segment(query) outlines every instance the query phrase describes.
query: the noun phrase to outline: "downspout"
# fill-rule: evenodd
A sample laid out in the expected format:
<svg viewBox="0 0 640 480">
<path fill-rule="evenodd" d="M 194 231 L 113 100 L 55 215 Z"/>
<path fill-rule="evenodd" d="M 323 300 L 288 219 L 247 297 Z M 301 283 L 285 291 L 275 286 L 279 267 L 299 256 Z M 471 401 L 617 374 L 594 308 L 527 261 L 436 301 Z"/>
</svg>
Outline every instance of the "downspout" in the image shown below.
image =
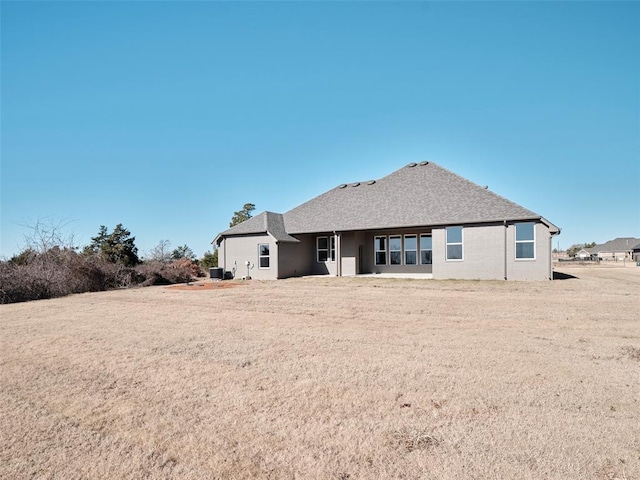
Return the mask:
<svg viewBox="0 0 640 480">
<path fill-rule="evenodd" d="M 549 246 L 548 250 L 549 260 L 549 280 L 553 280 L 553 260 L 552 245 L 553 235 L 549 234 Z"/>
<path fill-rule="evenodd" d="M 508 230 L 507 221 L 505 220 L 503 221 L 504 227 L 504 280 L 508 279 L 507 271 L 508 265 L 507 242 L 507 228 Z"/>
<path fill-rule="evenodd" d="M 341 276 L 341 252 L 340 237 L 334 230 L 334 240 L 336 252 L 335 251 L 336 259 L 336 275 L 337 277 Z"/>
<path fill-rule="evenodd" d="M 223 259 L 224 263 L 223 272 L 223 278 L 225 275 L 227 262 L 226 261 L 226 251 L 227 253 L 226 244 L 226 240 L 227 239 L 223 238 L 224 246 L 224 250 Z"/>
</svg>

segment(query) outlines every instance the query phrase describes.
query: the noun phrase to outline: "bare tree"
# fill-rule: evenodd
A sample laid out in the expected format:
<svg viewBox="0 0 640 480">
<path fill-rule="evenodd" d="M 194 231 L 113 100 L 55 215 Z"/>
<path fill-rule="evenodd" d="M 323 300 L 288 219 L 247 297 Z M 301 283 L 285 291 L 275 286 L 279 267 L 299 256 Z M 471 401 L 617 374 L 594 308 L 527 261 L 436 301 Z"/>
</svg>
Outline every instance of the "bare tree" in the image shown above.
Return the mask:
<svg viewBox="0 0 640 480">
<path fill-rule="evenodd" d="M 56 220 L 50 219 L 42 219 L 38 218 L 33 224 L 24 223 L 21 225 L 31 232 L 23 235 L 24 239 L 25 250 L 30 250 L 39 254 L 43 254 L 54 248 L 72 250 L 76 250 L 77 248 L 74 243 L 74 237 L 73 233 L 68 234 L 64 231 L 72 222 L 68 220 L 60 219 Z"/>
<path fill-rule="evenodd" d="M 152 248 L 150 252 L 145 256 L 147 260 L 158 261 L 164 264 L 170 261 L 171 257 L 170 246 L 171 244 L 169 240 L 160 240 L 156 246 Z"/>
</svg>

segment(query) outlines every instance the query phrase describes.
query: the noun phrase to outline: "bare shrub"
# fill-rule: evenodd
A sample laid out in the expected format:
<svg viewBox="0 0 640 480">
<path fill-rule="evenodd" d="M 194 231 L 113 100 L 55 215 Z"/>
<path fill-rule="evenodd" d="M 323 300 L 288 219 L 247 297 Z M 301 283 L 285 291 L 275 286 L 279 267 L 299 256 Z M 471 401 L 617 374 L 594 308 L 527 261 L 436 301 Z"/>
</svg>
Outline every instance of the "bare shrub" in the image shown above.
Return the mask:
<svg viewBox="0 0 640 480">
<path fill-rule="evenodd" d="M 0 261 L 0 304 L 12 303 L 65 296 L 71 294 L 139 286 L 158 285 L 189 282 L 194 277 L 203 275 L 201 269 L 195 261 L 185 257 L 166 263 L 168 256 L 163 254 L 160 261 L 153 261 L 134 267 L 127 265 L 137 263 L 136 250 L 129 232 L 119 224 L 111 235 L 131 250 L 128 263 L 112 260 L 121 256 L 115 254 L 105 255 L 104 249 L 98 247 L 107 237 L 106 227 L 102 227 L 99 236 L 93 239 L 96 245 L 85 248 L 83 253 L 78 253 L 78 249 L 73 244 L 73 237 L 64 237 L 62 233 L 64 224 L 48 223 L 39 221 L 28 227 L 33 232 L 25 237 L 26 249 L 8 261 Z M 168 241 L 161 241 L 162 249 L 168 248 Z"/>
<path fill-rule="evenodd" d="M 186 264 L 181 260 L 170 263 L 166 265 L 159 262 L 148 262 L 136 267 L 135 271 L 139 276 L 140 286 L 163 285 L 167 285 L 177 283 L 185 283 L 191 281 L 193 277 L 191 265 L 193 262 L 186 260 Z"/>
<path fill-rule="evenodd" d="M 43 253 L 25 252 L 7 262 L 0 262 L 0 303 L 11 303 L 59 297 L 75 293 L 80 293 L 126 287 L 136 284 L 140 277 L 133 269 L 114 264 L 98 256 L 84 256 L 72 250 L 55 247 Z"/>
<path fill-rule="evenodd" d="M 73 250 L 55 247 L 43 253 L 38 253 L 29 249 L 8 262 L 0 262 L 0 303 L 11 303 L 59 297 L 71 294 L 139 286 L 162 285 L 191 281 L 194 271 L 191 260 L 179 261 L 164 265 L 159 262 L 152 262 L 133 268 L 111 262 L 99 255 L 86 255 L 77 253 Z"/>
<path fill-rule="evenodd" d="M 192 277 L 200 277 L 205 275 L 201 268 L 198 262 L 184 257 L 171 262 L 170 266 L 171 268 L 188 270 Z"/>
</svg>

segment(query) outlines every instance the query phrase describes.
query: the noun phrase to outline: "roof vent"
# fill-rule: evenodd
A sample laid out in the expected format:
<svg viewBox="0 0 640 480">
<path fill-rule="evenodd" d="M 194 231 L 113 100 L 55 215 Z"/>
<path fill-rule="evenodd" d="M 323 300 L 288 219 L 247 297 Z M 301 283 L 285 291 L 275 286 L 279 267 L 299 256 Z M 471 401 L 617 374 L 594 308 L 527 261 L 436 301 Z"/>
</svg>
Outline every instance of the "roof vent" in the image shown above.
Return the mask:
<svg viewBox="0 0 640 480">
<path fill-rule="evenodd" d="M 376 180 L 371 180 L 367 182 L 368 185 L 372 185 L 376 183 Z"/>
<path fill-rule="evenodd" d="M 488 185 L 483 186 L 484 189 L 487 190 L 489 188 Z"/>
<path fill-rule="evenodd" d="M 420 162 L 421 167 L 422 166 L 425 166 L 429 164 L 429 162 L 427 161 L 422 161 L 424 162 Z"/>
<path fill-rule="evenodd" d="M 408 167 L 415 167 L 417 165 L 414 161 L 413 163 L 408 164 Z"/>
<path fill-rule="evenodd" d="M 360 185 L 360 182 L 356 182 L 351 185 L 352 187 L 356 187 Z"/>
<path fill-rule="evenodd" d="M 338 188 L 342 189 L 348 186 L 346 184 L 342 184 L 338 186 Z"/>
</svg>

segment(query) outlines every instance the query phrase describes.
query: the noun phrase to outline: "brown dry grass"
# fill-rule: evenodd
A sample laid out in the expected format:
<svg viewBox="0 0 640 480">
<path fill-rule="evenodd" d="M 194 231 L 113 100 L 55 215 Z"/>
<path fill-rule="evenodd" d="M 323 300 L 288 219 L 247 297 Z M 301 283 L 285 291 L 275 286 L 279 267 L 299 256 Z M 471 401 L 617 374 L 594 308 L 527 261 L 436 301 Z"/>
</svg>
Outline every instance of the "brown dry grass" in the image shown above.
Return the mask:
<svg viewBox="0 0 640 480">
<path fill-rule="evenodd" d="M 510 479 L 640 479 L 640 268 L 561 267 L 578 279 L 542 283 L 402 280 L 367 278 L 309 278 L 272 282 L 251 282 L 241 288 L 172 290 L 162 287 L 95 293 L 0 307 L 0 478 L 343 479 Z"/>
</svg>

